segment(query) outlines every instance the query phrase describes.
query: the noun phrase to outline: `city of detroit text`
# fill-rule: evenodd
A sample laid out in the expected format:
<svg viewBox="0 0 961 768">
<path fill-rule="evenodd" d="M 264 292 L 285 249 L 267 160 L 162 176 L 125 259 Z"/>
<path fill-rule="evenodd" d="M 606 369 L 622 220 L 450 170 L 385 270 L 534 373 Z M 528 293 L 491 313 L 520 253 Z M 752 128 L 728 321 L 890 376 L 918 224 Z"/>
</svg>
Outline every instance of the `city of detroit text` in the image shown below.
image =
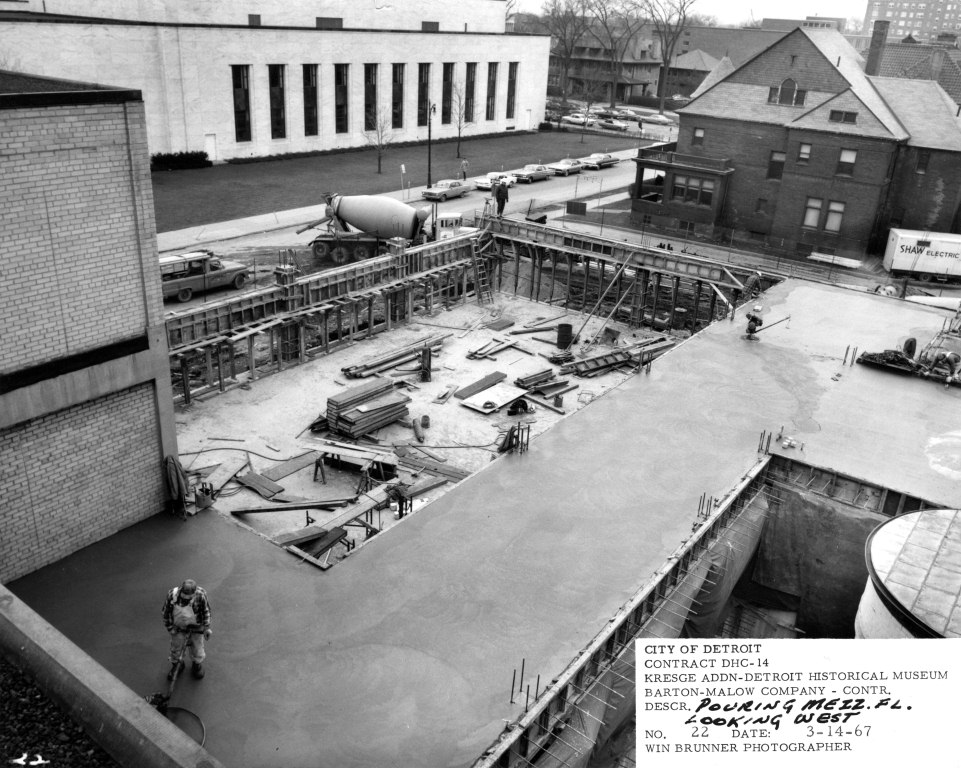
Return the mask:
<svg viewBox="0 0 961 768">
<path fill-rule="evenodd" d="M 705 644 L 696 646 L 646 645 L 643 652 L 654 655 L 643 660 L 643 683 L 649 686 L 673 686 L 663 688 L 645 688 L 645 697 L 650 698 L 699 696 L 740 696 L 754 694 L 755 688 L 726 688 L 722 687 L 701 689 L 674 686 L 682 685 L 748 683 L 775 684 L 762 686 L 757 691 L 760 695 L 791 696 L 823 696 L 826 686 L 806 685 L 802 683 L 858 683 L 841 687 L 841 695 L 891 695 L 887 686 L 875 684 L 893 680 L 947 679 L 947 672 L 939 670 L 870 671 L 821 671 L 787 672 L 747 671 L 743 668 L 762 668 L 768 666 L 766 660 L 741 656 L 716 658 L 700 655 L 705 653 L 724 654 L 754 654 L 760 651 L 760 644 Z M 691 657 L 671 658 L 676 648 L 682 653 L 697 650 Z M 688 709 L 682 703 L 653 707 L 659 709 Z M 725 669 L 737 671 L 712 671 Z"/>
</svg>

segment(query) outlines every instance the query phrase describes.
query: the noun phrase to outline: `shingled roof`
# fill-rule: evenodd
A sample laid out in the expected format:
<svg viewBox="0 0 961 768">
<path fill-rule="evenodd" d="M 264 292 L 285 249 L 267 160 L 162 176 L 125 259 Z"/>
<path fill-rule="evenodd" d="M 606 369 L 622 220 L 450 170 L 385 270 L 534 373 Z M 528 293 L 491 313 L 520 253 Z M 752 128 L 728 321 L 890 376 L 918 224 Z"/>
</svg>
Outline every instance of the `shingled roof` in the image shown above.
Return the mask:
<svg viewBox="0 0 961 768">
<path fill-rule="evenodd" d="M 958 49 L 932 45 L 887 43 L 884 47 L 879 64 L 878 75 L 882 77 L 891 77 L 921 80 L 936 80 L 956 104 L 961 104 L 961 53 Z"/>
</svg>

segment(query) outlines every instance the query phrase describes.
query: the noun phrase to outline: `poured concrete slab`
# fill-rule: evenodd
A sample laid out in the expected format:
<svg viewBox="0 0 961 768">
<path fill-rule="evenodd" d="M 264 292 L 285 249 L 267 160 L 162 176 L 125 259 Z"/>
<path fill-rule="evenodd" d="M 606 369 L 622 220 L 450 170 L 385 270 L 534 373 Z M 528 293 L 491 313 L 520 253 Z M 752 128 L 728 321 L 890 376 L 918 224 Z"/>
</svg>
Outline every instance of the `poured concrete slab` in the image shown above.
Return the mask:
<svg viewBox="0 0 961 768">
<path fill-rule="evenodd" d="M 8 586 L 138 693 L 161 689 L 166 665 L 160 610 L 166 589 L 190 575 L 209 590 L 215 616 L 206 678 L 200 682 L 185 679 L 172 702 L 198 712 L 207 727 L 207 748 L 229 766 L 463 766 L 471 764 L 524 707 L 510 702 L 512 675 L 524 665 L 523 687 L 555 678 L 690 533 L 702 494 L 722 497 L 754 463 L 762 429 L 794 436 L 802 459 L 952 507 L 961 506 L 961 391 L 860 366 L 841 365 L 847 347 L 879 352 L 912 335 L 923 345 L 948 315 L 943 311 L 828 286 L 788 282 L 762 296 L 766 324 L 791 316 L 753 342 L 744 340 L 744 318 L 716 323 L 655 362 L 650 373 L 637 375 L 532 440 L 529 453 L 502 457 L 425 508 L 372 540 L 326 573 L 300 563 L 270 542 L 211 511 L 185 522 L 163 517 L 146 521 Z"/>
</svg>

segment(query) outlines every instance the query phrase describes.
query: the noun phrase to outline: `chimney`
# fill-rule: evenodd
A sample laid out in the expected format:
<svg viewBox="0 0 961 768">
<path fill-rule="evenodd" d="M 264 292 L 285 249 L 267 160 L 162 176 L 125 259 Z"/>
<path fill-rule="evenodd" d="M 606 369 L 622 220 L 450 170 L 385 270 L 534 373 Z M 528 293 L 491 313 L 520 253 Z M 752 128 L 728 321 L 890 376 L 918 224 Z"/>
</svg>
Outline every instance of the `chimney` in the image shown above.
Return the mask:
<svg viewBox="0 0 961 768">
<path fill-rule="evenodd" d="M 867 61 L 865 68 L 865 73 L 870 76 L 877 76 L 879 72 L 881 60 L 890 22 L 885 20 L 877 20 L 874 23 Z"/>
</svg>

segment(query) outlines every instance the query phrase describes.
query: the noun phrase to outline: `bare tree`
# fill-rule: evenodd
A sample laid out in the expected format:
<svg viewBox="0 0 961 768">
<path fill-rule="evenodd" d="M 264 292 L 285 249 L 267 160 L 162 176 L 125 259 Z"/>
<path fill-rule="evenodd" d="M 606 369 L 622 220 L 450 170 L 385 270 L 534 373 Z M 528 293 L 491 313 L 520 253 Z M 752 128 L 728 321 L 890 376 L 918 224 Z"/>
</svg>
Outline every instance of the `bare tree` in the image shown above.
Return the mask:
<svg viewBox="0 0 961 768">
<path fill-rule="evenodd" d="M 598 66 L 593 66 L 583 71 L 581 85 L 578 94 L 585 104 L 584 109 L 585 121 L 582 125 L 580 141 L 583 144 L 591 108 L 604 99 L 606 91 L 605 83 L 607 74 L 606 70 Z"/>
<path fill-rule="evenodd" d="M 659 82 L 659 111 L 663 113 L 667 95 L 669 71 L 676 45 L 688 23 L 690 9 L 697 0 L 639 0 L 644 13 L 649 17 L 654 27 L 654 33 L 660 44 L 662 61 Z"/>
<path fill-rule="evenodd" d="M 461 142 L 463 130 L 469 125 L 473 124 L 473 120 L 468 118 L 466 99 L 463 86 L 459 81 L 453 83 L 451 93 L 451 118 L 456 128 L 457 135 L 456 154 L 456 158 L 461 158 Z"/>
<path fill-rule="evenodd" d="M 632 0 L 586 0 L 593 17 L 589 33 L 599 42 L 605 53 L 609 64 L 610 90 L 610 107 L 614 109 L 617 98 L 617 85 L 620 78 L 627 49 L 639 31 L 645 25 L 645 19 L 639 11 L 639 6 Z"/>
<path fill-rule="evenodd" d="M 365 118 L 370 118 L 365 124 L 373 126 L 364 132 L 367 145 L 375 148 L 377 155 L 377 173 L 382 174 L 382 159 L 393 139 L 392 115 L 389 109 L 378 108 Z"/>
<path fill-rule="evenodd" d="M 542 22 L 551 36 L 551 53 L 559 67 L 562 102 L 566 103 L 569 93 L 569 77 L 576 50 L 586 33 L 589 25 L 587 10 L 587 0 L 545 0 L 542 10 Z"/>
</svg>

